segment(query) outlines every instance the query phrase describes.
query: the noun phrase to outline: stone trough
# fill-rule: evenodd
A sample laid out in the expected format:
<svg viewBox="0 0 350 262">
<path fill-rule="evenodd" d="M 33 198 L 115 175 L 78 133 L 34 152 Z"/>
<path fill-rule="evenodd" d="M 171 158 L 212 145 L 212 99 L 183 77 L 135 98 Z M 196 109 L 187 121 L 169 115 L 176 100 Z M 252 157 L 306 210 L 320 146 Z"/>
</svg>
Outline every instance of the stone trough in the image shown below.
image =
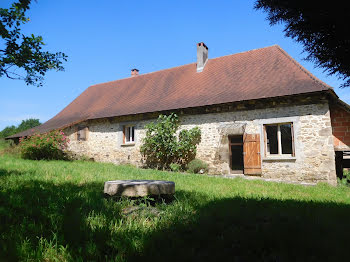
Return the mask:
<svg viewBox="0 0 350 262">
<path fill-rule="evenodd" d="M 104 187 L 104 195 L 115 196 L 137 197 L 154 196 L 172 196 L 175 192 L 175 183 L 171 181 L 155 180 L 116 180 L 110 181 L 105 182 Z"/>
</svg>

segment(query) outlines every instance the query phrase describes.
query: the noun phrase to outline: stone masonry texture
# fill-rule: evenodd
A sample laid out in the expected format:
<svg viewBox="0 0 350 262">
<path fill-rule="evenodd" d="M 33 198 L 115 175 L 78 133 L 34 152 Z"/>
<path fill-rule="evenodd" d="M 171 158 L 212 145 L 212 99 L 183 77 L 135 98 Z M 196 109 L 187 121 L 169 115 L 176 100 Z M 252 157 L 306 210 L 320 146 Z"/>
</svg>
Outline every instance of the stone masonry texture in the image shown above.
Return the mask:
<svg viewBox="0 0 350 262">
<path fill-rule="evenodd" d="M 295 182 L 326 182 L 335 186 L 336 182 L 334 142 L 328 101 L 321 101 L 317 103 L 302 105 L 278 106 L 268 108 L 192 115 L 180 115 L 181 129 L 189 129 L 197 126 L 201 129 L 202 135 L 201 141 L 197 148 L 197 158 L 209 163 L 209 173 L 221 175 L 230 173 L 228 136 L 243 134 L 260 134 L 262 177 L 272 179 Z M 140 120 L 129 118 L 127 122 L 116 119 L 107 119 L 91 120 L 85 123 L 81 123 L 78 125 L 86 125 L 89 129 L 87 141 L 76 141 L 76 125 L 65 130 L 70 139 L 69 149 L 77 155 L 83 155 L 98 161 L 119 164 L 131 164 L 137 166 L 143 166 L 142 157 L 139 150 L 145 135 L 145 125 L 154 120 Z M 295 157 L 270 157 L 265 155 L 263 125 L 275 123 L 293 123 Z M 123 129 L 124 125 L 135 125 L 135 144 L 123 145 Z"/>
</svg>

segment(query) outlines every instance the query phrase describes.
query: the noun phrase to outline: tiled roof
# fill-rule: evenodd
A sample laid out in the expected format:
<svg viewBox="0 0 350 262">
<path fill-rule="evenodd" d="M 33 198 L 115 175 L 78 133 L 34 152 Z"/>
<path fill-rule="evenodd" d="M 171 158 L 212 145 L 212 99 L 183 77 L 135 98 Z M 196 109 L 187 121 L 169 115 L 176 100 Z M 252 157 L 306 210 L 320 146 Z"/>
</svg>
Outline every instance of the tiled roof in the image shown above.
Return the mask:
<svg viewBox="0 0 350 262">
<path fill-rule="evenodd" d="M 292 58 L 278 46 L 274 46 L 258 49 L 208 60 L 203 72 L 197 73 L 195 63 L 136 76 L 91 86 L 58 114 L 54 117 L 35 129 L 27 130 L 12 137 L 28 136 L 34 132 L 46 132 L 51 130 L 65 127 L 84 120 L 127 115 L 209 105 L 248 100 L 300 94 L 328 90 L 332 88 L 315 77 Z"/>
</svg>

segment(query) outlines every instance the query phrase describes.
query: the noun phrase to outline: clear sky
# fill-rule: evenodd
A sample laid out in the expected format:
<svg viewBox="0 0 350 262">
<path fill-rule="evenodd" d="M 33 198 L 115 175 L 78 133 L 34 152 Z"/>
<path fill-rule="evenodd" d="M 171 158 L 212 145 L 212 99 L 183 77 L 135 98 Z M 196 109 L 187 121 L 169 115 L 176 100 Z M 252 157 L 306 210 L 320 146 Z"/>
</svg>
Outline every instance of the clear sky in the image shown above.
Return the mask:
<svg viewBox="0 0 350 262">
<path fill-rule="evenodd" d="M 18 124 L 23 119 L 38 118 L 43 122 L 51 118 L 66 106 L 90 85 L 129 77 L 131 68 L 138 68 L 141 74 L 195 62 L 196 58 L 196 43 L 203 41 L 209 48 L 209 58 L 213 58 L 277 44 L 281 47 L 317 77 L 334 87 L 340 98 L 349 103 L 350 95 L 347 89 L 339 89 L 341 82 L 335 76 L 329 77 L 320 69 L 315 69 L 313 64 L 302 59 L 306 57 L 302 52 L 302 46 L 288 38 L 284 37 L 282 25 L 271 27 L 266 19 L 266 14 L 253 9 L 254 0 L 224 0 L 208 1 L 204 0 L 162 1 L 73 0 L 63 0 L 57 1 L 39 0 L 33 2 L 28 15 L 31 20 L 24 28 L 24 32 L 43 36 L 47 51 L 62 51 L 68 55 L 68 62 L 64 63 L 65 72 L 51 72 L 47 74 L 43 87 L 26 86 L 25 82 L 0 78 L 0 131 L 7 125 Z M 0 7 L 9 7 L 13 1 L 1 0 Z"/>
</svg>

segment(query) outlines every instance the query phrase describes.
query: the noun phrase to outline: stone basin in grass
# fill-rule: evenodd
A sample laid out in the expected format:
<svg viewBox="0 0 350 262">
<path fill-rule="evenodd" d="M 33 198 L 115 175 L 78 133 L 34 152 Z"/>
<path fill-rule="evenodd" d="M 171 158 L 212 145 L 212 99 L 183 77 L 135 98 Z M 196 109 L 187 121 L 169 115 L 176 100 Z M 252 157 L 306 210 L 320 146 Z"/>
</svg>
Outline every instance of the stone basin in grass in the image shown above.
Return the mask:
<svg viewBox="0 0 350 262">
<path fill-rule="evenodd" d="M 175 192 L 175 183 L 171 181 L 155 180 L 116 180 L 110 181 L 105 182 L 104 187 L 104 194 L 111 196 L 119 196 L 134 197 L 157 196 L 172 196 Z"/>
</svg>

